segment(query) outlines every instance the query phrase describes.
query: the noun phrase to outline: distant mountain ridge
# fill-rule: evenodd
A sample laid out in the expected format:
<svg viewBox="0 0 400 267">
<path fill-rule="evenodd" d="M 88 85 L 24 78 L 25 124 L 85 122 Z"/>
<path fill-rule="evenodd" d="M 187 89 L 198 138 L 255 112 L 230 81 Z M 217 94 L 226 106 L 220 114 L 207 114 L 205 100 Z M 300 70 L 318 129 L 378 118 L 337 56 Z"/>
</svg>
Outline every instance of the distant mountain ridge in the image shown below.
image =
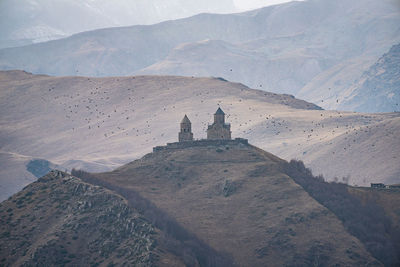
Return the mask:
<svg viewBox="0 0 400 267">
<path fill-rule="evenodd" d="M 234 3 L 230 0 L 210 1 L 174 0 L 166 1 L 154 0 L 150 2 L 141 0 L 130 1 L 122 0 L 109 1 L 101 0 L 92 1 L 62 0 L 55 1 L 43 0 L 21 0 L 17 2 L 10 0 L 2 0 L 0 4 L 0 48 L 8 47 L 19 46 L 51 40 L 69 36 L 76 33 L 95 29 L 112 27 L 149 24 L 157 23 L 165 20 L 181 18 L 204 12 L 221 13 L 235 12 Z"/>
<path fill-rule="evenodd" d="M 313 0 L 287 3 L 238 14 L 202 14 L 188 18 L 152 25 L 105 29 L 77 34 L 65 39 L 17 48 L 5 49 L 0 50 L 0 69 L 22 69 L 30 72 L 54 75 L 114 76 L 138 74 L 153 74 L 221 77 L 234 82 L 241 82 L 253 88 L 280 93 L 287 93 L 297 96 L 326 108 L 337 108 L 343 99 L 346 90 L 393 45 L 400 42 L 400 8 L 397 2 L 392 0 L 369 0 L 343 1 Z"/>
</svg>

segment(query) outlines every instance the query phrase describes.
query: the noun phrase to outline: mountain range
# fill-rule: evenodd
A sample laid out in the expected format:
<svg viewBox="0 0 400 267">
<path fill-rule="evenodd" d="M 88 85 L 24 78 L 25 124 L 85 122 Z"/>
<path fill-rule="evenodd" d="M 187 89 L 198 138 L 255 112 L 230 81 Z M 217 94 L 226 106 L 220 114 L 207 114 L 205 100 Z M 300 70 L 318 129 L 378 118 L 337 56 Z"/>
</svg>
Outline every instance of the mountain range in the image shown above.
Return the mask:
<svg viewBox="0 0 400 267">
<path fill-rule="evenodd" d="M 240 82 L 250 87 L 278 93 L 289 93 L 317 104 L 324 108 L 353 110 L 354 106 L 349 104 L 349 88 L 357 87 L 363 76 L 392 46 L 400 42 L 400 9 L 398 1 L 387 0 L 347 1 L 309 0 L 311 1 L 292 2 L 236 14 L 202 14 L 187 18 L 159 23 L 154 25 L 112 28 L 80 33 L 63 39 L 21 47 L 0 50 L 0 69 L 21 69 L 38 74 L 63 75 L 111 76 L 139 74 L 156 74 L 194 76 L 221 77 L 234 82 Z M 397 102 L 393 105 L 390 98 L 383 98 L 379 109 L 370 107 L 367 103 L 360 104 L 357 110 L 367 112 L 398 111 Z M 372 95 L 363 96 L 353 93 L 350 101 L 359 101 Z M 398 81 L 398 75 L 385 78 Z"/>
<path fill-rule="evenodd" d="M 53 1 L 45 0 L 22 0 L 17 2 L 10 0 L 0 1 L 0 48 L 25 45 L 35 43 L 66 37 L 79 32 L 103 28 L 144 24 L 152 24 L 167 20 L 186 17 L 203 12 L 224 13 L 236 11 L 234 4 L 231 0 L 209 1 L 192 1 L 172 0 L 167 2 L 158 0 L 153 1 L 135 0 L 137 1 L 117 0 L 112 2 L 103 0 L 90 1 L 64 0 Z"/>
<path fill-rule="evenodd" d="M 400 129 L 400 3 L 396 0 L 312 0 L 287 3 L 236 14 L 203 14 L 182 18 L 200 12 L 234 12 L 234 0 L 196 2 L 191 0 L 154 1 L 98 0 L 70 1 L 26 0 L 16 3 L 6 0 L 0 3 L 0 174 L 0 266 L 339 266 L 398 266 L 400 262 L 400 140 L 398 136 Z M 232 135 L 232 140 L 210 140 L 208 133 L 212 120 L 219 120 L 217 114 L 224 114 Z M 194 140 L 177 142 L 183 122 L 187 130 L 188 119 Z M 152 24 L 123 27 L 99 28 L 129 24 Z"/>
</svg>

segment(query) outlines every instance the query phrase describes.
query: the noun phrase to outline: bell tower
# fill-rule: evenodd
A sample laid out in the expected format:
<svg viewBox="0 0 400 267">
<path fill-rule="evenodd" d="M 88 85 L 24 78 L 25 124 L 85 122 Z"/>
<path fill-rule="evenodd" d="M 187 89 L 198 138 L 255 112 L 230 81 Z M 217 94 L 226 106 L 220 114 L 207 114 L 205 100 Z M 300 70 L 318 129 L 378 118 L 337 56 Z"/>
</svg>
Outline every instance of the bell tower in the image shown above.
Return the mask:
<svg viewBox="0 0 400 267">
<path fill-rule="evenodd" d="M 207 134 L 207 139 L 210 140 L 231 140 L 231 137 L 230 124 L 225 123 L 225 114 L 220 107 L 219 107 L 214 115 L 214 123 L 210 125 L 208 125 Z"/>
<path fill-rule="evenodd" d="M 221 108 L 218 108 L 215 114 L 214 115 L 214 123 L 219 124 L 225 124 L 225 114 L 222 110 Z"/>
<path fill-rule="evenodd" d="M 193 134 L 191 130 L 191 123 L 187 116 L 185 115 L 180 124 L 179 141 L 180 142 L 189 141 L 193 141 Z"/>
</svg>

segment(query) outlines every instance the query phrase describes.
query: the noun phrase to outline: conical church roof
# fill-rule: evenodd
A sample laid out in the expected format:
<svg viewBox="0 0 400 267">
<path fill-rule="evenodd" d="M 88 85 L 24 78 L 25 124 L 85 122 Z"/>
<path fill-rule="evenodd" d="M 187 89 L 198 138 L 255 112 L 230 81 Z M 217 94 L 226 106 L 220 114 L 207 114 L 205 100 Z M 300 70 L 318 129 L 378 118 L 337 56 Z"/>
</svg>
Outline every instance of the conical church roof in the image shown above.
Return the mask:
<svg viewBox="0 0 400 267">
<path fill-rule="evenodd" d="M 216 115 L 225 115 L 225 114 L 222 110 L 221 108 L 218 108 L 215 114 Z"/>
<path fill-rule="evenodd" d="M 191 124 L 191 123 L 186 114 L 185 115 L 183 119 L 182 119 L 181 123 L 190 124 Z"/>
</svg>

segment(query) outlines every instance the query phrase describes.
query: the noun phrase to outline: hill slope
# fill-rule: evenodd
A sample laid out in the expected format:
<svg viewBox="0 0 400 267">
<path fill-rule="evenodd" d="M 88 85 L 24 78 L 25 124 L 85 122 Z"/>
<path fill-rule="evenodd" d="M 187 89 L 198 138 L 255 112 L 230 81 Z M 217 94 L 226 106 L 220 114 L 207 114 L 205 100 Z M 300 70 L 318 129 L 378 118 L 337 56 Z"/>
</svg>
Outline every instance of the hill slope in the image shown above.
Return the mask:
<svg viewBox="0 0 400 267">
<path fill-rule="evenodd" d="M 156 262 L 157 254 L 155 243 L 159 236 L 156 229 L 142 218 L 139 214 L 128 207 L 125 200 L 105 189 L 84 183 L 79 179 L 60 172 L 54 171 L 28 186 L 22 191 L 0 204 L 1 222 L 0 256 L 2 265 L 57 265 L 70 264 L 74 265 L 113 264 L 127 263 L 139 266 L 147 266 Z"/>
<path fill-rule="evenodd" d="M 400 130 L 400 117 L 396 118 L 390 119 L 371 125 L 364 125 L 357 128 L 349 129 L 334 139 L 334 143 L 331 141 L 326 141 L 314 146 L 310 146 L 306 151 L 309 156 L 307 160 L 310 162 L 310 166 L 315 173 L 329 173 L 332 177 L 349 179 L 354 184 L 369 186 L 369 182 L 377 181 L 382 174 L 386 177 L 385 184 L 395 184 L 399 182 L 400 176 L 398 168 L 394 165 L 386 164 L 386 162 L 399 162 L 399 157 L 400 139 L 395 139 Z M 357 172 L 348 172 L 344 170 L 357 169 Z M 344 179 L 343 182 L 349 182 Z"/>
<path fill-rule="evenodd" d="M 0 72 L 0 138 L 1 152 L 32 158 L 46 159 L 66 169 L 76 168 L 97 172 L 110 170 L 150 152 L 151 147 L 176 140 L 180 121 L 185 113 L 193 123 L 194 138 L 204 138 L 206 128 L 218 106 L 222 107 L 227 115 L 227 121 L 231 123 L 233 137 L 247 137 L 252 143 L 285 159 L 297 158 L 312 166 L 330 180 L 337 176 L 351 176 L 350 183 L 361 185 L 376 181 L 391 181 L 399 172 L 399 157 L 388 157 L 387 151 L 399 151 L 398 137 L 390 133 L 398 127 L 398 114 L 366 114 L 320 110 L 319 107 L 288 95 L 272 94 L 214 78 L 197 78 L 146 76 L 98 78 L 78 77 L 53 77 L 29 74 L 19 71 Z M 24 177 L 27 161 L 16 161 L 17 165 L 1 161 L 1 186 L 6 186 L 19 177 Z M 374 149 L 354 145 L 361 141 L 355 131 L 361 127 L 379 133 L 363 136 L 363 142 L 376 145 Z M 364 180 L 365 170 L 371 171 L 374 180 Z M 358 164 L 348 165 L 355 159 L 368 166 L 367 170 Z M 346 140 L 351 146 L 343 150 L 341 139 Z M 353 131 L 356 138 L 343 139 Z M 17 169 L 21 170 L 20 175 L 11 176 Z M 335 167 L 329 164 L 336 161 Z M 319 151 L 326 151 L 322 156 Z M 7 198 L 10 194 L 1 197 Z"/>
<path fill-rule="evenodd" d="M 165 150 L 149 154 L 112 172 L 94 175 L 98 181 L 108 183 L 118 190 L 134 190 L 168 213 L 187 229 L 218 251 L 231 254 L 236 264 L 242 266 L 290 265 L 295 264 L 309 266 L 313 264 L 332 265 L 352 265 L 379 264 L 365 250 L 363 245 L 355 238 L 347 233 L 336 216 L 309 196 L 303 189 L 282 171 L 284 161 L 268 153 L 249 145 L 241 144 L 223 144 L 215 145 L 209 144 L 204 146 Z"/>
<path fill-rule="evenodd" d="M 0 261 L 2 265 L 43 265 L 47 266 L 62 265 L 85 265 L 108 266 L 112 265 L 151 266 L 232 266 L 231 258 L 218 253 L 167 216 L 148 201 L 139 197 L 132 198 L 132 193 L 126 198 L 102 187 L 83 182 L 81 179 L 59 171 L 52 171 L 7 200 L 0 203 L 1 222 L 0 227 Z"/>
</svg>

